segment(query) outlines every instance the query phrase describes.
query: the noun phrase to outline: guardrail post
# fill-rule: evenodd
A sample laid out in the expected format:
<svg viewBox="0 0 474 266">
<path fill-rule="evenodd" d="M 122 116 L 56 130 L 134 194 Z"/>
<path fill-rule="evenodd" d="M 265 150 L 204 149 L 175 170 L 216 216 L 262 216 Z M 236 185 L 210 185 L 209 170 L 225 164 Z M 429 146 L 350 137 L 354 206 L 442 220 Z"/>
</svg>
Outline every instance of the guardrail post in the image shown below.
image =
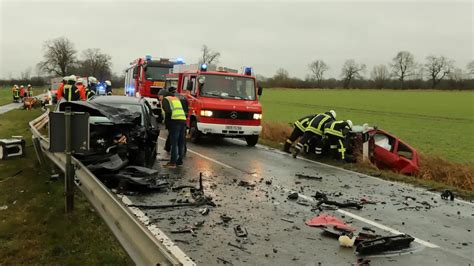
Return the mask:
<svg viewBox="0 0 474 266">
<path fill-rule="evenodd" d="M 65 114 L 65 153 L 66 157 L 65 176 L 65 183 L 66 205 L 66 213 L 72 212 L 74 205 L 74 168 L 71 161 L 72 153 L 71 148 L 72 144 L 71 133 L 71 117 L 73 114 L 70 107 L 66 107 Z"/>
</svg>

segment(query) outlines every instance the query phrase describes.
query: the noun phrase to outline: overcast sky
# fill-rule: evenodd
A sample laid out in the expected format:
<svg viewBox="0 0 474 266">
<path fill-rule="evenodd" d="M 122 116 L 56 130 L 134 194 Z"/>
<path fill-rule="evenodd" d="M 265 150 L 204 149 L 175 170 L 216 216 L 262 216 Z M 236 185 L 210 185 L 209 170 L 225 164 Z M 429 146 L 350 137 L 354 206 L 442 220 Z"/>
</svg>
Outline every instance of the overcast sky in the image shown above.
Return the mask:
<svg viewBox="0 0 474 266">
<path fill-rule="evenodd" d="M 374 64 L 388 63 L 400 49 L 412 52 L 419 62 L 430 54 L 446 56 L 455 60 L 456 66 L 465 69 L 468 62 L 474 58 L 473 25 L 473 1 L 400 1 L 396 2 L 382 1 L 318 1 L 308 2 L 282 1 L 278 2 L 266 1 L 211 2 L 183 1 L 175 2 L 147 1 L 41 1 L 0 0 L 0 51 L 0 78 L 16 77 L 28 67 L 34 67 L 42 58 L 44 40 L 65 36 L 72 41 L 78 51 L 88 48 L 99 48 L 112 56 L 113 72 L 120 73 L 134 59 L 149 54 L 158 57 L 183 57 L 187 63 L 197 62 L 203 43 L 222 53 L 221 65 L 238 68 L 244 65 L 253 66 L 257 74 L 272 76 L 278 68 L 282 67 L 288 70 L 291 76 L 304 77 L 308 74 L 308 64 L 315 59 L 323 59 L 331 68 L 326 76 L 339 77 L 341 67 L 346 59 L 352 58 L 359 62 L 367 64 L 369 71 Z"/>
</svg>

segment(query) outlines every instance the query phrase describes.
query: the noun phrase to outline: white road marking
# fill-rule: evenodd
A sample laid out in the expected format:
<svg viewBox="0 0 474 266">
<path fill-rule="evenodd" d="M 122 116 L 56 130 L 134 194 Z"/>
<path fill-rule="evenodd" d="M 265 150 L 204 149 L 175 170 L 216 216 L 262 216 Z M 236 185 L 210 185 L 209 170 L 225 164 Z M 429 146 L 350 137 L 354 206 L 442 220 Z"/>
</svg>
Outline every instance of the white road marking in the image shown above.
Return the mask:
<svg viewBox="0 0 474 266">
<path fill-rule="evenodd" d="M 338 209 L 337 211 L 345 214 L 352 217 L 353 218 L 365 223 L 369 224 L 385 231 L 392 232 L 390 233 L 397 234 L 403 234 L 395 229 L 394 229 L 376 222 L 354 214 L 344 210 Z M 436 245 L 418 238 L 415 238 L 415 241 L 427 247 L 432 248 L 438 248 L 440 247 Z M 203 155 L 199 153 L 195 152 L 197 155 L 221 165 L 225 165 L 229 167 L 230 168 L 240 171 L 240 170 L 234 167 L 225 164 L 209 157 Z M 307 200 L 313 201 L 315 200 L 307 196 L 300 194 L 299 193 L 300 197 L 301 197 Z M 340 168 L 335 167 L 338 169 Z"/>
<path fill-rule="evenodd" d="M 150 224 L 150 220 L 148 216 L 138 208 L 134 207 L 128 207 L 134 214 L 148 229 L 160 242 L 166 246 L 171 254 L 183 265 L 191 266 L 195 266 L 197 264 L 181 250 L 167 235 L 154 224 Z M 125 195 L 121 197 L 123 203 L 127 206 L 134 203 Z"/>
<path fill-rule="evenodd" d="M 205 159 L 220 165 L 226 168 L 230 169 L 235 168 L 226 164 L 209 157 L 195 151 L 188 148 L 187 151 L 197 155 Z M 166 141 L 166 139 L 161 137 L 158 138 L 164 141 Z"/>
</svg>

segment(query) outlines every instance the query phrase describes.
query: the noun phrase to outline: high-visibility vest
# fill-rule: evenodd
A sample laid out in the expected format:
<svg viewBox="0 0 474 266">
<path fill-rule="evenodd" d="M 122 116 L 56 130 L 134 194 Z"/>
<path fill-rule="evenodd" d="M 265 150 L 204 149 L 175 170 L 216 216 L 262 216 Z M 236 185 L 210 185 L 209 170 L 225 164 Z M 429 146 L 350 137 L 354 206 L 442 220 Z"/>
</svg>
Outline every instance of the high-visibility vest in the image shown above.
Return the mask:
<svg viewBox="0 0 474 266">
<path fill-rule="evenodd" d="M 168 97 L 164 97 L 168 100 L 172 114 L 171 112 L 171 120 L 186 120 L 186 115 L 183 109 L 181 102 L 177 97 L 171 96 L 166 96 Z"/>
<path fill-rule="evenodd" d="M 326 114 L 318 114 L 312 119 L 309 125 L 306 129 L 305 132 L 311 132 L 318 135 L 323 136 L 324 125 L 332 119 L 331 116 L 330 116 Z"/>
<path fill-rule="evenodd" d="M 334 121 L 327 124 L 326 125 L 324 130 L 324 134 L 332 135 L 337 137 L 344 138 L 343 130 L 346 129 L 350 130 L 349 126 L 346 121 Z"/>
<path fill-rule="evenodd" d="M 69 101 L 77 101 L 81 99 L 80 93 L 80 89 L 75 86 L 70 84 L 66 84 L 65 86 L 64 84 L 64 95 L 66 100 Z"/>
<path fill-rule="evenodd" d="M 293 125 L 299 129 L 304 132 L 306 128 L 307 128 L 311 121 L 316 115 L 310 115 L 306 116 L 297 120 Z"/>
</svg>

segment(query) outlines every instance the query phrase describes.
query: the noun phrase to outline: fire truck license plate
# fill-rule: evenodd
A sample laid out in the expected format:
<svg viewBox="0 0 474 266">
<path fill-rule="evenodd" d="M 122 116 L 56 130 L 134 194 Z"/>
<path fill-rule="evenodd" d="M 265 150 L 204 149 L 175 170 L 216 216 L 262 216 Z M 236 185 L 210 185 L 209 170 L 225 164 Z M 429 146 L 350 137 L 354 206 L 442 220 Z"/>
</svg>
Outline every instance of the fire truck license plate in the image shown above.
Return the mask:
<svg viewBox="0 0 474 266">
<path fill-rule="evenodd" d="M 238 131 L 242 130 L 242 127 L 241 126 L 226 126 L 226 130 L 240 130 Z"/>
</svg>

